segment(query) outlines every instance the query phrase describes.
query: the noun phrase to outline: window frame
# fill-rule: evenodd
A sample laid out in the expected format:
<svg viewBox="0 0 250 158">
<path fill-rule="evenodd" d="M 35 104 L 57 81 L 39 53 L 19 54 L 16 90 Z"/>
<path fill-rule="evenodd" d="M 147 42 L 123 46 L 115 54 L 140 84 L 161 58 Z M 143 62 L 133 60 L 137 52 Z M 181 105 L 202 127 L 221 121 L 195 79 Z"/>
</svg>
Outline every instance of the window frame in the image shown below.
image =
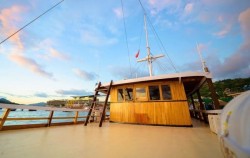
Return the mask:
<svg viewBox="0 0 250 158">
<path fill-rule="evenodd" d="M 137 85 L 139 86 L 135 86 L 134 89 L 135 97 L 135 101 L 148 101 L 148 86 L 146 85 Z M 139 88 L 144 88 L 145 90 L 145 97 L 141 97 L 139 98 L 137 97 L 137 93 L 136 89 Z"/>
<path fill-rule="evenodd" d="M 135 98 L 135 94 L 134 90 L 135 90 L 133 85 L 127 85 L 125 86 L 120 86 L 116 88 L 116 93 L 117 97 L 116 95 L 116 101 L 120 103 L 123 102 L 133 102 Z M 132 98 L 134 99 L 131 100 L 126 100 L 126 93 L 125 95 L 126 91 L 126 88 L 129 88 L 133 90 L 132 94 Z M 122 89 L 122 100 L 118 100 L 118 90 L 121 89 Z"/>
<path fill-rule="evenodd" d="M 161 89 L 160 91 L 161 87 L 160 89 L 161 84 L 150 84 L 146 87 L 148 87 L 148 100 L 151 101 L 161 101 L 162 100 Z M 159 91 L 159 99 L 157 100 L 151 100 L 150 93 L 150 86 L 157 86 Z"/>
<path fill-rule="evenodd" d="M 169 84 L 164 83 L 160 84 L 161 98 L 162 96 L 161 100 L 164 101 L 168 101 L 173 100 L 172 89 L 170 84 Z M 163 95 L 162 86 L 168 86 L 170 90 L 170 92 L 171 98 L 169 99 L 164 99 Z"/>
</svg>

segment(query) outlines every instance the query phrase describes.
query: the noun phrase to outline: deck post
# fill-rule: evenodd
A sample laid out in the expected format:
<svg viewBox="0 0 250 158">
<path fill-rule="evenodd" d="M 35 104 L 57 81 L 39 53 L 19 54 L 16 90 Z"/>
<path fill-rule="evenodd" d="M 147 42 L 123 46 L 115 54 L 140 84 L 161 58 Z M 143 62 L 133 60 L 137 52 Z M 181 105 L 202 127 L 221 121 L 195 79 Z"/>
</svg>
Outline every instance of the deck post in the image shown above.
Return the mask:
<svg viewBox="0 0 250 158">
<path fill-rule="evenodd" d="M 203 104 L 202 100 L 199 89 L 197 92 L 197 96 L 200 104 L 200 110 L 204 110 L 205 108 L 204 109 L 204 104 Z"/>
<path fill-rule="evenodd" d="M 197 90 L 197 95 L 199 102 L 200 106 L 200 110 L 204 110 L 204 105 L 202 101 L 201 94 L 200 96 L 200 92 L 201 91 Z M 205 119 L 202 114 L 203 113 L 199 112 L 199 119 L 201 120 Z"/>
<path fill-rule="evenodd" d="M 0 131 L 1 131 L 6 120 L 10 111 L 11 110 L 7 108 L 3 114 L 1 119 L 0 122 Z"/>
<path fill-rule="evenodd" d="M 51 125 L 52 120 L 54 111 L 51 111 L 48 119 L 47 127 L 50 127 Z"/>
<path fill-rule="evenodd" d="M 212 79 L 207 79 L 206 81 L 208 85 L 209 89 L 211 93 L 211 97 L 213 101 L 214 105 L 214 109 L 220 109 L 220 105 L 218 99 L 218 95 L 217 97 L 216 91 L 212 82 Z"/>
<path fill-rule="evenodd" d="M 193 111 L 194 109 L 193 114 L 195 118 L 197 118 L 196 115 L 195 109 L 196 111 L 196 109 L 193 97 L 193 95 L 190 95 L 191 100 L 193 107 Z"/>
<path fill-rule="evenodd" d="M 76 111 L 74 120 L 74 124 L 77 124 L 77 121 L 79 113 L 80 112 Z"/>
</svg>

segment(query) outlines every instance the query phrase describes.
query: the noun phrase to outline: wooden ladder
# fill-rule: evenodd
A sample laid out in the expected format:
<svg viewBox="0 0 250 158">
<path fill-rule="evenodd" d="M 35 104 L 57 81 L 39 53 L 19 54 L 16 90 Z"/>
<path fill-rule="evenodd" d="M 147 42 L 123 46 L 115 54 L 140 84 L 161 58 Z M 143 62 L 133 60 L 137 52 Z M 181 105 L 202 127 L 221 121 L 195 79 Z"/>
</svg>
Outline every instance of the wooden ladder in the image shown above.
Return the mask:
<svg viewBox="0 0 250 158">
<path fill-rule="evenodd" d="M 108 101 L 109 95 L 110 95 L 110 91 L 112 86 L 113 81 L 111 80 L 109 87 L 101 87 L 101 82 L 99 82 L 97 88 L 96 87 L 94 96 L 93 101 L 90 108 L 85 122 L 84 124 L 86 127 L 92 114 L 92 110 L 93 111 L 97 101 L 97 96 L 100 94 L 98 94 L 99 92 L 106 93 L 106 96 L 105 101 L 103 107 L 103 109 L 101 117 L 99 124 L 99 127 L 102 127 L 102 123 L 105 119 L 106 115 L 106 109 Z"/>
</svg>

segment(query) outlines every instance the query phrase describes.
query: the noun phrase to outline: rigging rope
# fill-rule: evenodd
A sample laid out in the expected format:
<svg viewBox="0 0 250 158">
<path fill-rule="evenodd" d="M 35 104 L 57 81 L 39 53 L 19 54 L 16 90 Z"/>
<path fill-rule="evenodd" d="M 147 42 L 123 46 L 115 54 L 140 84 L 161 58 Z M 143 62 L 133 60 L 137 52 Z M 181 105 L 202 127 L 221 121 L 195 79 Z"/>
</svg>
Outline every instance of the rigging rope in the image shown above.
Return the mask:
<svg viewBox="0 0 250 158">
<path fill-rule="evenodd" d="M 16 34 L 22 30 L 35 21 L 48 12 L 57 6 L 65 0 L 61 0 L 61 1 L 57 3 L 53 6 L 47 10 L 37 17 L 25 25 L 15 32 L 10 35 L 2 41 L 1 40 L 0 45 Z"/>
<path fill-rule="evenodd" d="M 146 15 L 146 19 L 147 18 L 152 29 L 155 36 L 156 36 L 160 43 L 162 48 L 163 48 L 164 52 L 164 54 L 166 54 L 170 61 L 170 63 L 176 72 L 178 72 L 175 66 L 174 65 L 174 64 L 168 54 L 163 44 L 155 30 L 153 25 L 149 17 L 148 16 L 146 11 L 144 7 L 141 2 L 141 0 L 138 0 L 145 15 Z"/>
<path fill-rule="evenodd" d="M 130 78 L 132 76 L 131 67 L 130 55 L 129 50 L 128 42 L 127 35 L 126 25 L 125 20 L 123 6 L 123 1 L 121 0 L 122 11 L 123 19 L 124 28 L 126 41 L 127 50 L 128 52 L 127 51 L 129 61 L 130 71 Z"/>
</svg>

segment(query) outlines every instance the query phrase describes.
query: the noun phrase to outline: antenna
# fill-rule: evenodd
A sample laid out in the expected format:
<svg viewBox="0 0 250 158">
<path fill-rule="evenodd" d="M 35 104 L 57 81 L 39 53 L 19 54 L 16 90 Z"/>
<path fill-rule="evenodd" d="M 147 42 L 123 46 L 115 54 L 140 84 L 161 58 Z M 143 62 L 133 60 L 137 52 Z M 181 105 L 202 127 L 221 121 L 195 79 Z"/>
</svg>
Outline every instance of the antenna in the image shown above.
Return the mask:
<svg viewBox="0 0 250 158">
<path fill-rule="evenodd" d="M 200 48 L 198 43 L 196 43 L 197 47 L 197 51 L 199 55 L 201 62 L 203 71 L 205 72 L 209 72 L 209 70 L 207 66 L 206 67 L 206 63 L 203 59 L 201 53 Z"/>
<path fill-rule="evenodd" d="M 147 61 L 148 63 L 149 72 L 150 76 L 153 76 L 152 63 L 152 62 L 158 58 L 164 57 L 166 55 L 161 54 L 163 55 L 152 56 L 150 52 L 150 49 L 148 39 L 147 24 L 146 20 L 146 16 L 144 13 L 144 21 L 145 27 L 146 41 L 147 55 L 148 56 L 142 59 L 137 60 L 137 62 Z"/>
</svg>

